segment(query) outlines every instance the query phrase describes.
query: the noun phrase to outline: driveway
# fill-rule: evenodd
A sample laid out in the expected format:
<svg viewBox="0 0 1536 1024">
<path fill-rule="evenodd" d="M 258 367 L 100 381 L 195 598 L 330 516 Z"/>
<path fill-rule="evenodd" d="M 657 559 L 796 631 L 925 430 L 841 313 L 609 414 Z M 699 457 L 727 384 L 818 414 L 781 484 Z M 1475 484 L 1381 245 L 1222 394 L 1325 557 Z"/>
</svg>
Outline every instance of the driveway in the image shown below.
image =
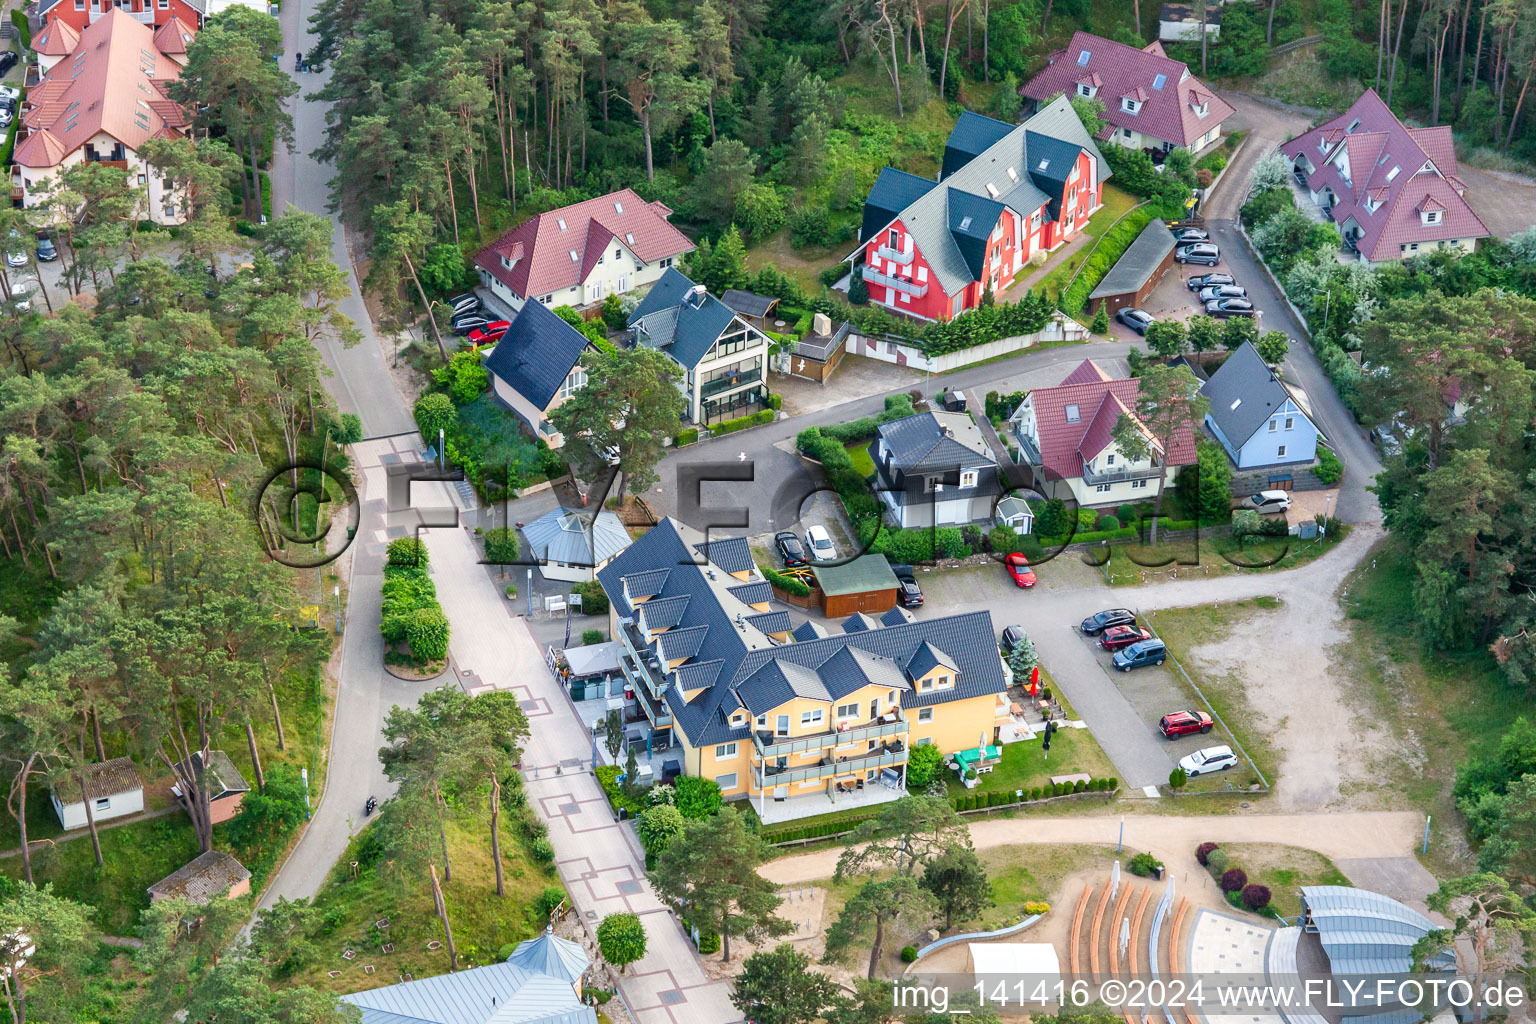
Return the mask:
<svg viewBox="0 0 1536 1024">
<path fill-rule="evenodd" d="M 1528 176 L 1501 171 L 1482 169 L 1461 164 L 1457 172 L 1467 186 L 1465 199 L 1496 238 L 1505 239 L 1536 225 L 1536 181 Z"/>
</svg>

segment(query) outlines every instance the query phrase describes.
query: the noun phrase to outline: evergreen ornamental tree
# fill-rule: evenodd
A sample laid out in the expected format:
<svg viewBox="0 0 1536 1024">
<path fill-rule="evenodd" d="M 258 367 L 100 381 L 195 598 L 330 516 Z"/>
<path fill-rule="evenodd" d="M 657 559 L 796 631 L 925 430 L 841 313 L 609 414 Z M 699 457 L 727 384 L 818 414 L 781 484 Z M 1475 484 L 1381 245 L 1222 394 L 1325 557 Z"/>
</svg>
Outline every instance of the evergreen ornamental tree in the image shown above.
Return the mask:
<svg viewBox="0 0 1536 1024">
<path fill-rule="evenodd" d="M 921 880 L 922 887 L 932 894 L 944 916 L 944 930 L 951 928 L 956 918 L 963 921 L 974 917 L 984 908 L 992 905 L 991 886 L 984 869 L 974 851 L 965 847 L 954 847 L 945 851 L 925 866 Z"/>
<path fill-rule="evenodd" d="M 874 818 L 864 821 L 849 839 L 849 845 L 839 857 L 836 873 L 838 881 L 851 874 L 869 873 L 893 866 L 902 877 L 915 875 L 918 868 L 952 847 L 970 847 L 969 828 L 945 798 L 922 795 L 910 795 L 881 806 L 880 813 Z"/>
<path fill-rule="evenodd" d="M 1021 633 L 1018 641 L 1010 652 L 1008 658 L 1009 669 L 1017 686 L 1027 683 L 1032 671 L 1040 662 L 1032 639 L 1026 634 Z"/>
<path fill-rule="evenodd" d="M 848 900 L 836 922 L 826 932 L 824 962 L 834 962 L 854 947 L 868 944 L 869 954 L 866 978 L 873 980 L 883 952 L 888 930 L 906 925 L 925 926 L 937 914 L 938 906 L 933 895 L 909 875 L 898 875 L 884 880 L 869 880 Z"/>
<path fill-rule="evenodd" d="M 757 835 L 750 831 L 738 811 L 724 809 L 709 819 L 688 821 L 683 833 L 669 842 L 649 876 L 660 897 L 679 907 L 690 906 L 697 922 L 717 930 L 722 942 L 722 960 L 730 961 L 730 937 L 748 932 L 762 932 L 772 936 L 788 934 L 794 927 L 776 913 L 782 901 L 775 886 L 756 872 L 770 852 Z"/>
</svg>

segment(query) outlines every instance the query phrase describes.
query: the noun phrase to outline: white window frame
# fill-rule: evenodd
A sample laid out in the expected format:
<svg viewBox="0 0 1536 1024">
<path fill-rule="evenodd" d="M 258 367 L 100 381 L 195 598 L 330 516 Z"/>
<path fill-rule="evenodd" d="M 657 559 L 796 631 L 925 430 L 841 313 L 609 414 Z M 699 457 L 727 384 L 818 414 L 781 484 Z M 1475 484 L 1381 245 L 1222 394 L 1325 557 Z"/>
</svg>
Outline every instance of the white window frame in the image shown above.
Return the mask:
<svg viewBox="0 0 1536 1024">
<path fill-rule="evenodd" d="M 841 719 L 847 719 L 858 718 L 860 713 L 860 704 L 857 702 L 841 705 L 836 708 L 836 718 Z"/>
<path fill-rule="evenodd" d="M 1278 418 L 1270 418 L 1268 422 L 1268 432 L 1272 433 L 1278 431 Z"/>
<path fill-rule="evenodd" d="M 718 776 L 715 781 L 722 791 L 727 791 L 736 788 L 739 784 L 737 772 L 732 772 Z"/>
<path fill-rule="evenodd" d="M 979 473 L 975 470 L 965 470 L 961 472 L 960 486 L 963 488 L 974 487 L 978 485 Z"/>
<path fill-rule="evenodd" d="M 1286 416 L 1284 422 L 1284 429 L 1288 431 L 1292 430 L 1294 426 L 1294 417 Z"/>
<path fill-rule="evenodd" d="M 917 721 L 920 723 L 928 723 L 933 721 L 933 709 L 929 707 L 918 709 Z"/>
<path fill-rule="evenodd" d="M 1277 448 L 1277 458 L 1284 458 L 1287 454 L 1287 445 L 1279 445 Z"/>
<path fill-rule="evenodd" d="M 776 716 L 775 731 L 775 735 L 780 736 L 785 736 L 789 735 L 790 729 L 790 716 L 787 714 L 780 714 Z"/>
<path fill-rule="evenodd" d="M 823 724 L 825 720 L 825 710 L 820 708 L 802 712 L 800 718 L 800 724 L 802 728 L 817 726 Z"/>
<path fill-rule="evenodd" d="M 731 742 L 715 746 L 714 755 L 716 760 L 722 760 L 736 757 L 738 752 L 736 741 Z"/>
<path fill-rule="evenodd" d="M 934 680 L 930 678 L 925 678 L 919 681 L 919 690 L 922 692 L 926 692 L 931 691 L 934 687 Z"/>
</svg>

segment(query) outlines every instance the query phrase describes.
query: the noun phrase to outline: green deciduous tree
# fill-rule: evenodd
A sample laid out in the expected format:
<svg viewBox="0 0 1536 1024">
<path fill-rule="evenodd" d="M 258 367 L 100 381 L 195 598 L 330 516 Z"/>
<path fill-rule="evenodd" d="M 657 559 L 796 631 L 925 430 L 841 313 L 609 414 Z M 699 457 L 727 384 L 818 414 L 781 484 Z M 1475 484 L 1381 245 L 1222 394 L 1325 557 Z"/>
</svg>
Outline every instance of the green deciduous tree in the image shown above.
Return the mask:
<svg viewBox="0 0 1536 1024">
<path fill-rule="evenodd" d="M 814 1024 L 838 998 L 838 986 L 831 978 L 813 970 L 811 959 L 786 942 L 772 949 L 754 953 L 744 960 L 742 972 L 736 980 L 731 1000 L 745 1017 L 760 1024 Z"/>
<path fill-rule="evenodd" d="M 652 856 L 658 856 L 673 839 L 684 831 L 686 822 L 684 816 L 675 806 L 668 804 L 661 804 L 646 809 L 640 815 L 637 821 L 637 831 L 645 851 Z"/>
<path fill-rule="evenodd" d="M 1200 382 L 1187 367 L 1169 367 L 1152 365 L 1144 368 L 1132 415 L 1121 415 L 1112 432 L 1115 443 L 1130 462 L 1149 460 L 1160 470 L 1150 541 L 1156 544 L 1157 522 L 1167 490 L 1169 457 L 1180 437 L 1202 421 L 1209 406 L 1209 399 L 1200 395 Z"/>
<path fill-rule="evenodd" d="M 665 450 L 663 442 L 677 432 L 686 403 L 677 385 L 682 378 L 681 367 L 657 350 L 643 347 L 606 353 L 587 351 L 581 361 L 588 374 L 588 383 L 552 411 L 550 418 L 565 438 L 564 454 L 581 480 L 593 481 L 606 477 L 615 455 L 626 492 L 640 495 L 657 480 L 655 468 Z"/>
<path fill-rule="evenodd" d="M 0 891 L 0 990 L 4 995 L 14 1024 L 26 1024 L 29 1019 L 29 994 L 34 983 L 49 975 L 72 973 L 79 969 L 89 950 L 91 908 L 55 894 L 51 883 L 39 889 L 29 881 L 6 884 Z"/>
<path fill-rule="evenodd" d="M 647 938 L 640 918 L 634 913 L 622 912 L 607 915 L 599 924 L 596 931 L 597 939 L 601 953 L 610 964 L 618 967 L 621 974 L 627 970 L 628 965 L 644 957 L 647 947 Z"/>
<path fill-rule="evenodd" d="M 938 907 L 934 896 L 909 875 L 899 875 L 888 879 L 868 881 L 848 900 L 837 920 L 826 932 L 826 963 L 840 958 L 853 946 L 867 943 L 870 950 L 866 977 L 872 981 L 883 953 L 888 929 L 904 926 L 924 926 L 936 915 Z"/>
<path fill-rule="evenodd" d="M 1147 327 L 1145 338 L 1148 348 L 1164 359 L 1171 359 L 1185 352 L 1188 346 L 1188 341 L 1184 324 L 1178 320 L 1157 320 Z"/>
</svg>

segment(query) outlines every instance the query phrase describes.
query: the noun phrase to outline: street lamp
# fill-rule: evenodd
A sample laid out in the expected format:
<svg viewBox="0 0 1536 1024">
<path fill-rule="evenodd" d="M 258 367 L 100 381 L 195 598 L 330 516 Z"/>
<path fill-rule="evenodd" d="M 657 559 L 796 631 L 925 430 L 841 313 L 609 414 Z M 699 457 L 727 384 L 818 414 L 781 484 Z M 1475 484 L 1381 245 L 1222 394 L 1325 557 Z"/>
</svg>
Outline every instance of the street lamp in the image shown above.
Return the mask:
<svg viewBox="0 0 1536 1024">
<path fill-rule="evenodd" d="M 333 587 L 333 593 L 336 598 L 337 606 L 337 623 L 336 628 L 337 634 L 341 634 L 341 620 L 342 614 L 341 603 L 339 597 L 339 584 Z"/>
</svg>

